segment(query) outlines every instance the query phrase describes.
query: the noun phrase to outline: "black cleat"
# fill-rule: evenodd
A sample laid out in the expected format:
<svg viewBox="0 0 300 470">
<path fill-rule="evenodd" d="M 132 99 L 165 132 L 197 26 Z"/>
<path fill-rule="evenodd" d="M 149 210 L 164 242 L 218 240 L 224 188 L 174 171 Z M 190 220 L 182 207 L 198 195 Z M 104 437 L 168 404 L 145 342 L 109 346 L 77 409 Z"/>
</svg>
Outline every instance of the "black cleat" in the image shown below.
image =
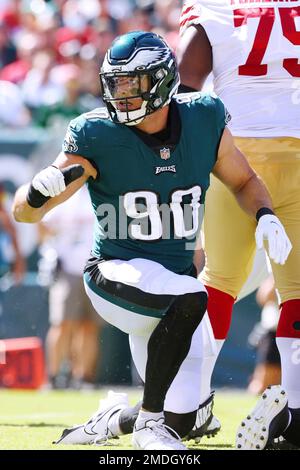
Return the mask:
<svg viewBox="0 0 300 470">
<path fill-rule="evenodd" d="M 297 446 L 290 443 L 285 439 L 281 436 L 279 437 L 272 439 L 274 440 L 269 440 L 266 447 L 265 446 L 265 450 L 300 450 L 300 447 Z"/>
<path fill-rule="evenodd" d="M 194 427 L 187 436 L 185 440 L 194 440 L 198 444 L 201 440 L 204 435 L 209 438 L 215 436 L 219 432 L 221 428 L 221 424 L 219 420 L 213 415 L 214 395 L 214 390 L 208 399 L 198 408 L 196 418 L 196 422 Z"/>
</svg>

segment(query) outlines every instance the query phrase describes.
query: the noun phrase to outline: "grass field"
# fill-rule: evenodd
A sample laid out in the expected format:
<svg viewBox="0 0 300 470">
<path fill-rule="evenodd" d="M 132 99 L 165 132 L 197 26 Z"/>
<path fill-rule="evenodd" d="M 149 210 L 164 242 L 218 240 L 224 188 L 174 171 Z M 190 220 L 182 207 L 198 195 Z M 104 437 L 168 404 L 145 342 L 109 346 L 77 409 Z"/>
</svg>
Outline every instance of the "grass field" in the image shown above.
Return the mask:
<svg viewBox="0 0 300 470">
<path fill-rule="evenodd" d="M 51 450 L 74 449 L 82 449 L 99 450 L 99 446 L 55 446 L 51 442 L 58 438 L 65 427 L 85 421 L 98 408 L 98 400 L 106 395 L 107 390 L 88 392 L 64 391 L 47 391 L 39 392 L 9 391 L 1 390 L 0 395 L 0 449 L 47 449 Z M 242 392 L 229 392 L 219 391 L 215 400 L 215 414 L 220 420 L 222 424 L 222 430 L 214 439 L 203 438 L 201 444 L 194 446 L 193 441 L 189 441 L 188 446 L 193 449 L 230 449 L 234 448 L 235 432 L 238 424 L 253 406 L 256 399 Z M 104 448 L 108 450 L 122 450 L 131 448 L 131 436 L 125 436 L 117 440 L 113 440 Z M 135 389 L 130 389 L 129 395 L 132 405 L 140 396 L 140 392 Z"/>
</svg>

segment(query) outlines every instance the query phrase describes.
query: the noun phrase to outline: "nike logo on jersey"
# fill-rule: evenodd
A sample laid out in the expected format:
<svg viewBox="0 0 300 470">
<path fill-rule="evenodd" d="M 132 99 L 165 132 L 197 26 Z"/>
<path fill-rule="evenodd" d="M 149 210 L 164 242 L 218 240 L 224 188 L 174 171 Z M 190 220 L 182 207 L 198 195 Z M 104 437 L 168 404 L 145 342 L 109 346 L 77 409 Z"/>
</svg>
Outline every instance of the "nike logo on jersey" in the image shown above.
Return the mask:
<svg viewBox="0 0 300 470">
<path fill-rule="evenodd" d="M 155 175 L 157 175 L 164 172 L 169 172 L 176 173 L 176 165 L 172 165 L 168 166 L 158 166 L 154 167 L 154 171 Z"/>
</svg>

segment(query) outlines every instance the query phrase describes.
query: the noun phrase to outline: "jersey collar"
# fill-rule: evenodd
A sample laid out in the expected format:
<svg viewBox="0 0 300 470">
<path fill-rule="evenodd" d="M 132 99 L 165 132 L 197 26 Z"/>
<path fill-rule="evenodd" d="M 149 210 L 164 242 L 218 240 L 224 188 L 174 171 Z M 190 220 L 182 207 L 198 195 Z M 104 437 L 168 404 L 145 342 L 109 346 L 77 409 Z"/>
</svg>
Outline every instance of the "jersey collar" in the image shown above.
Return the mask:
<svg viewBox="0 0 300 470">
<path fill-rule="evenodd" d="M 162 147 L 166 147 L 170 149 L 171 153 L 179 142 L 181 135 L 181 129 L 182 127 L 180 114 L 175 100 L 172 99 L 169 106 L 169 111 L 167 127 L 164 131 L 154 134 L 149 134 L 142 131 L 134 126 L 127 127 L 132 131 L 149 147 L 159 156 L 161 151 Z"/>
</svg>

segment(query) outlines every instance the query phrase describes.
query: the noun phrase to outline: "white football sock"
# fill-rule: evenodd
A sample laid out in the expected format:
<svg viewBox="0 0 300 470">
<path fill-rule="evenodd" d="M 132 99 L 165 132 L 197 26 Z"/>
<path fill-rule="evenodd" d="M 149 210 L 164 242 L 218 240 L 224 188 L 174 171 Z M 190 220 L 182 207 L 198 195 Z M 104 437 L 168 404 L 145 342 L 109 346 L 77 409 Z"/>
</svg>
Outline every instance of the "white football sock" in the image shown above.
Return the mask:
<svg viewBox="0 0 300 470">
<path fill-rule="evenodd" d="M 277 337 L 276 341 L 280 354 L 281 358 L 282 370 L 282 384 L 283 388 L 286 392 L 288 397 L 288 404 L 289 408 L 300 408 L 300 338 L 293 338 Z"/>
<path fill-rule="evenodd" d="M 145 421 L 149 421 L 152 420 L 157 421 L 162 418 L 163 419 L 164 419 L 164 415 L 163 411 L 159 412 L 152 412 L 144 410 L 140 410 L 135 424 L 135 428 L 138 429 L 139 429 L 145 426 L 144 425 Z"/>
</svg>

